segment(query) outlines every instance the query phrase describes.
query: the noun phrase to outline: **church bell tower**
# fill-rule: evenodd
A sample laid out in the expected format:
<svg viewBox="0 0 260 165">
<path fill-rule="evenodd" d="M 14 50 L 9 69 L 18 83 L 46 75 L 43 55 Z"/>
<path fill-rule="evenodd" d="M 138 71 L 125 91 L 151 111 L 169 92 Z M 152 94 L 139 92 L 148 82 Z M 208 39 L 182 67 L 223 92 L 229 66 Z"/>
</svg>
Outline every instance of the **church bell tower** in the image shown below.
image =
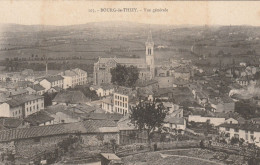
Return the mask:
<svg viewBox="0 0 260 165">
<path fill-rule="evenodd" d="M 152 39 L 152 34 L 150 29 L 148 36 L 148 38 L 145 44 L 146 46 L 146 63 L 150 69 L 150 71 L 153 79 L 155 75 L 154 60 L 154 43 Z"/>
</svg>

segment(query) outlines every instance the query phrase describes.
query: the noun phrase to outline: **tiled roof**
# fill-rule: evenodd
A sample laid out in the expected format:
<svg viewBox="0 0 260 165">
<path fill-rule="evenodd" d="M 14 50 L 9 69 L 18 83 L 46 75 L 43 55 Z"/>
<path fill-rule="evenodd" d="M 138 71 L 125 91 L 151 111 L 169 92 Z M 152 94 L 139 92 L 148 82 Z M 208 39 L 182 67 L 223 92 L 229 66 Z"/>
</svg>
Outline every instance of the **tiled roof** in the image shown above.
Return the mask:
<svg viewBox="0 0 260 165">
<path fill-rule="evenodd" d="M 54 120 L 54 118 L 50 116 L 45 112 L 43 110 L 38 112 L 37 112 L 30 115 L 25 118 L 24 121 L 29 123 L 34 126 L 36 126 L 40 124 L 42 124 L 46 122 Z"/>
<path fill-rule="evenodd" d="M 155 96 L 159 96 L 171 93 L 173 93 L 173 88 L 159 88 L 159 89 L 155 94 Z"/>
<path fill-rule="evenodd" d="M 59 75 L 71 77 L 76 76 L 82 74 L 87 74 L 87 72 L 81 69 L 77 68 L 74 69 L 66 70 L 60 73 L 59 74 Z"/>
<path fill-rule="evenodd" d="M 17 89 L 13 89 L 8 91 L 8 93 L 10 96 L 14 96 L 28 93 L 28 91 L 24 89 L 19 88 Z"/>
<path fill-rule="evenodd" d="M 7 101 L 8 104 L 12 107 L 20 106 L 21 105 L 29 101 L 33 101 L 34 100 L 43 98 L 43 96 L 35 95 L 22 95 L 24 96 L 20 96 Z"/>
<path fill-rule="evenodd" d="M 12 100 L 9 98 L 5 97 L 5 95 L 0 95 L 0 103 L 3 103 L 9 101 L 7 100 Z"/>
<path fill-rule="evenodd" d="M 60 75 L 65 76 L 72 77 L 77 75 L 77 73 L 75 71 L 71 70 L 67 70 L 65 71 L 60 73 Z"/>
<path fill-rule="evenodd" d="M 0 131 L 0 142 L 13 141 L 11 140 L 25 139 L 38 137 L 53 136 L 58 135 L 75 133 L 80 132 L 85 134 L 90 133 L 96 133 L 103 132 L 106 130 L 101 128 L 106 128 L 110 127 L 111 128 L 115 128 L 115 129 L 108 131 L 109 132 L 118 132 L 118 130 L 116 129 L 116 123 L 112 121 L 106 120 L 87 120 L 89 121 L 77 122 L 78 123 L 59 124 L 43 126 L 37 126 L 26 128 L 22 128 L 12 129 Z"/>
<path fill-rule="evenodd" d="M 165 123 L 176 124 L 184 125 L 184 121 L 185 122 L 183 118 L 173 117 L 166 118 L 168 117 L 166 117 L 164 121 Z"/>
<path fill-rule="evenodd" d="M 116 58 L 101 58 L 99 59 L 99 63 L 107 63 L 109 61 L 113 61 L 119 64 L 145 64 L 145 59 L 141 58 L 118 58 L 114 57 Z"/>
<path fill-rule="evenodd" d="M 45 90 L 45 88 L 39 84 L 33 84 L 35 85 L 30 85 L 28 86 L 36 91 L 41 91 Z"/>
<path fill-rule="evenodd" d="M 18 118 L 5 117 L 1 117 L 0 120 L 0 125 L 4 126 L 4 127 L 9 129 L 12 128 L 17 128 L 19 126 L 23 123 L 23 120 Z"/>
<path fill-rule="evenodd" d="M 59 80 L 63 80 L 64 79 L 61 75 L 58 75 L 54 76 L 50 76 L 45 78 L 46 80 L 50 82 L 54 82 Z"/>
<path fill-rule="evenodd" d="M 131 121 L 129 117 L 129 114 L 128 114 L 124 116 L 117 122 L 118 129 L 121 130 L 135 130 L 138 128 L 132 123 L 131 122 Z"/>
<path fill-rule="evenodd" d="M 102 103 L 103 102 L 107 104 L 113 104 L 113 99 L 111 97 L 107 97 L 107 98 L 102 99 Z"/>
<path fill-rule="evenodd" d="M 27 81 L 18 81 L 17 85 L 20 87 L 26 87 L 31 85 L 32 83 L 33 85 L 33 82 Z"/>
<path fill-rule="evenodd" d="M 39 84 L 35 84 L 33 87 L 33 89 L 37 90 L 35 91 L 40 91 L 45 90 L 45 88 Z"/>
<path fill-rule="evenodd" d="M 90 100 L 80 91 L 65 91 L 58 93 L 53 100 L 53 102 L 64 103 L 76 104 L 79 103 L 85 103 Z"/>
<path fill-rule="evenodd" d="M 85 120 L 108 120 L 119 121 L 123 116 L 122 114 L 112 113 L 113 114 L 105 113 L 89 113 L 85 115 Z"/>
<path fill-rule="evenodd" d="M 105 90 L 112 89 L 115 87 L 111 84 L 106 83 L 102 83 L 101 85 L 100 83 L 100 87 Z"/>
</svg>

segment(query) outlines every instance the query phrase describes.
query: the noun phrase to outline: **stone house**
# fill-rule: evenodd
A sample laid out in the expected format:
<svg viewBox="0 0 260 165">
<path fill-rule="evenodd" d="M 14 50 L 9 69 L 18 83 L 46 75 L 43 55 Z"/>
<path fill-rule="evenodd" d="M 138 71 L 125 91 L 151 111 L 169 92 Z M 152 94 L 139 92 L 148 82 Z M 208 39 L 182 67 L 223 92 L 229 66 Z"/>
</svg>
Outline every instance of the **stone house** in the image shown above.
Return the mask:
<svg viewBox="0 0 260 165">
<path fill-rule="evenodd" d="M 117 144 L 119 141 L 119 132 L 115 122 L 107 120 L 87 120 L 89 121 L 77 122 L 78 123 L 59 124 L 43 126 L 38 126 L 26 128 L 12 129 L 0 131 L 0 148 L 2 149 L 7 148 L 14 151 L 17 156 L 27 157 L 31 157 L 37 153 L 45 151 L 55 147 L 58 143 L 72 135 L 76 136 L 80 136 L 83 143 L 87 146 L 97 146 L 101 145 L 105 142 L 110 142 L 110 140 L 115 139 Z M 99 138 L 100 135 L 104 138 Z"/>
</svg>

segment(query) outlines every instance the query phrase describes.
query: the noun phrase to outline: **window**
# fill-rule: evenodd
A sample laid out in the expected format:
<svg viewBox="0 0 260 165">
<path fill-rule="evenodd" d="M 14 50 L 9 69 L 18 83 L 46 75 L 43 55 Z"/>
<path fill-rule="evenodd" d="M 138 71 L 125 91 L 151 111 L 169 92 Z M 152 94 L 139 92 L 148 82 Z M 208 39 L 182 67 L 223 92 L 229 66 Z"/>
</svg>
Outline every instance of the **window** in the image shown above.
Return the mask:
<svg viewBox="0 0 260 165">
<path fill-rule="evenodd" d="M 230 131 L 230 128 L 225 128 L 226 131 Z"/>
<path fill-rule="evenodd" d="M 240 130 L 237 128 L 236 127 L 234 131 L 237 132 Z"/>
<path fill-rule="evenodd" d="M 254 131 L 250 131 L 250 134 L 254 134 Z"/>
</svg>

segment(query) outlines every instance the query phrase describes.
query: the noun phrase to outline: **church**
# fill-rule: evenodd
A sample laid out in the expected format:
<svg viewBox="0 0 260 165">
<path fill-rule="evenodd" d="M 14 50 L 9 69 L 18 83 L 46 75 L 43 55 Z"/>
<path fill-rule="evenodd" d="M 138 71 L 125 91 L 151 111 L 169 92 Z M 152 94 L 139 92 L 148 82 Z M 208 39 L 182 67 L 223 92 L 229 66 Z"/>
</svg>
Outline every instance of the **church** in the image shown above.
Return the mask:
<svg viewBox="0 0 260 165">
<path fill-rule="evenodd" d="M 139 70 L 139 79 L 144 80 L 144 81 L 153 79 L 155 75 L 154 56 L 154 43 L 152 39 L 152 35 L 150 30 L 147 41 L 145 42 L 146 50 L 146 57 L 145 59 L 141 58 L 115 58 L 117 57 L 111 58 L 99 58 L 98 63 L 97 61 L 94 65 L 94 71 L 93 75 L 94 81 L 94 85 L 99 85 L 103 83 L 111 83 L 111 78 L 112 76 L 110 72 L 110 69 L 116 67 L 117 64 L 128 66 L 134 66 L 138 68 Z"/>
</svg>

